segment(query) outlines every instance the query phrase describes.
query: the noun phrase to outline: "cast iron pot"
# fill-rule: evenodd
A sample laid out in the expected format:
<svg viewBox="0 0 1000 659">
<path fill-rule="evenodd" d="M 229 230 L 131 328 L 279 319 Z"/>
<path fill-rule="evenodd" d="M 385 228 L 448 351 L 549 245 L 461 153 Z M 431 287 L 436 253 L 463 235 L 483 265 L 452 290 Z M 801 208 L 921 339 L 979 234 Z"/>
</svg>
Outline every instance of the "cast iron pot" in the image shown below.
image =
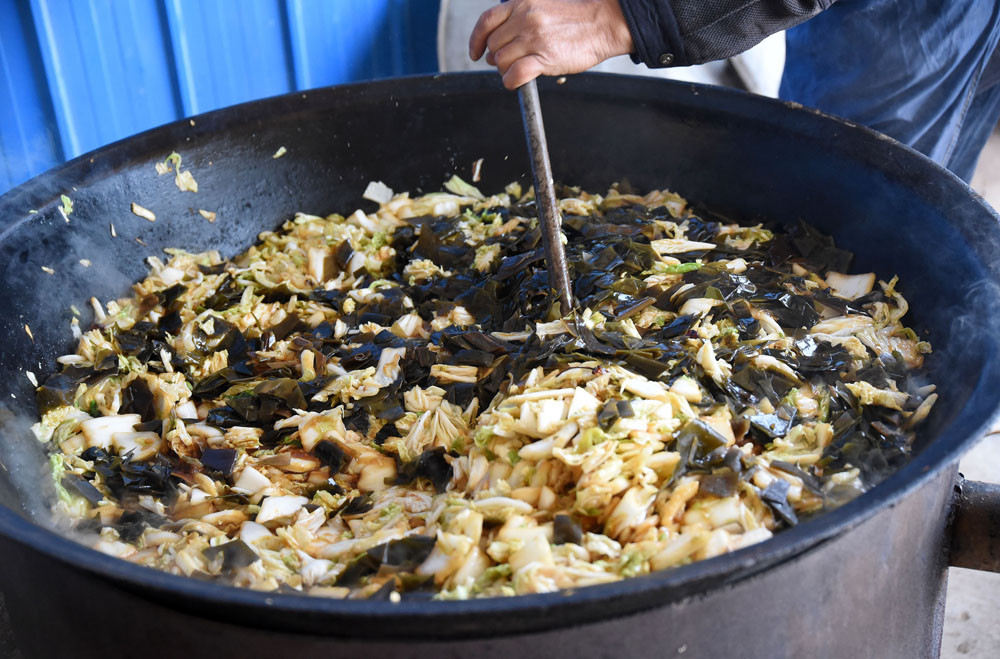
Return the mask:
<svg viewBox="0 0 1000 659">
<path fill-rule="evenodd" d="M 397 79 L 294 94 L 225 109 L 143 133 L 64 165 L 0 197 L 0 374 L 0 459 L 0 583 L 16 640 L 25 656 L 228 656 L 239 655 L 323 656 L 350 651 L 372 656 L 666 656 L 932 656 L 938 653 L 953 511 L 966 519 L 952 563 L 997 568 L 986 526 L 970 516 L 1000 510 L 990 495 L 980 506 L 956 504 L 956 460 L 988 428 L 1000 398 L 1000 337 L 993 323 L 1000 284 L 998 216 L 961 181 L 918 154 L 871 131 L 797 107 L 728 90 L 642 79 L 591 75 L 541 83 L 554 169 L 560 179 L 596 191 L 626 177 L 637 189 L 668 187 L 726 216 L 747 220 L 810 221 L 855 252 L 857 271 L 873 270 L 886 279 L 899 273 L 912 309 L 909 322 L 934 342 L 928 371 L 941 396 L 908 465 L 859 499 L 758 545 L 717 558 L 623 582 L 560 593 L 463 602 L 347 601 L 247 591 L 161 573 L 99 554 L 46 529 L 39 483 L 44 481 L 42 450 L 26 433 L 36 411 L 26 371 L 47 377 L 57 356 L 71 350 L 70 305 L 85 311 L 88 298 L 114 299 L 145 274 L 144 258 L 170 245 L 196 251 L 212 246 L 231 257 L 299 210 L 322 214 L 372 206 L 359 198 L 369 180 L 381 180 L 396 190 L 435 191 L 452 172 L 469 178 L 473 162 L 484 157 L 482 189 L 495 192 L 512 179 L 531 180 L 516 96 L 502 89 L 495 75 L 474 74 Z M 182 192 L 153 166 L 176 149 L 199 182 L 199 193 Z M 129 213 L 132 201 L 156 212 L 155 224 Z M 58 209 L 61 192 L 74 199 L 68 223 Z M 215 224 L 201 218 L 199 208 L 217 212 Z"/>
</svg>

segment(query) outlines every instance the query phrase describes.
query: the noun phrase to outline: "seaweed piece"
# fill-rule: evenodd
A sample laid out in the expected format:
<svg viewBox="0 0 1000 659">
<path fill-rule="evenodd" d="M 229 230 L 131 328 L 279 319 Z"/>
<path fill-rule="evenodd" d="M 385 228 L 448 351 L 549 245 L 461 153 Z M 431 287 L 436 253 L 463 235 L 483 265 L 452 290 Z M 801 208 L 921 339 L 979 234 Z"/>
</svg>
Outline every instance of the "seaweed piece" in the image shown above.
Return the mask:
<svg viewBox="0 0 1000 659">
<path fill-rule="evenodd" d="M 744 363 L 738 370 L 734 369 L 731 379 L 732 383 L 747 393 L 749 398 L 754 401 L 766 398 L 775 403 L 779 402 L 790 390 L 796 386 L 795 382 L 780 374 L 767 370 L 760 369 Z"/>
<path fill-rule="evenodd" d="M 538 249 L 531 251 L 505 257 L 501 260 L 500 265 L 497 271 L 493 276 L 496 281 L 503 281 L 510 278 L 515 275 L 524 271 L 533 264 L 544 259 L 544 249 Z"/>
<path fill-rule="evenodd" d="M 760 326 L 758 321 L 751 315 L 751 306 L 744 300 L 739 300 L 731 304 L 732 313 L 740 340 L 743 341 L 754 339 L 758 335 Z"/>
<path fill-rule="evenodd" d="M 494 356 L 489 352 L 473 349 L 465 349 L 455 352 L 452 356 L 452 361 L 457 364 L 477 366 L 478 367 L 486 367 L 491 366 L 494 360 Z"/>
<path fill-rule="evenodd" d="M 204 308 L 219 311 L 225 310 L 239 303 L 243 295 L 244 287 L 238 286 L 237 281 L 231 274 L 227 273 L 213 294 L 206 298 L 203 304 Z"/>
<path fill-rule="evenodd" d="M 166 309 L 171 308 L 180 296 L 188 290 L 184 285 L 178 283 L 156 292 L 155 294 L 162 306 Z"/>
<path fill-rule="evenodd" d="M 200 460 L 203 466 L 207 469 L 212 471 L 216 471 L 227 477 L 231 475 L 238 457 L 238 450 L 231 448 L 208 448 L 203 451 Z"/>
<path fill-rule="evenodd" d="M 799 328 L 810 328 L 818 322 L 819 315 L 810 299 L 806 297 L 794 294 L 784 290 L 778 291 L 769 290 L 753 297 L 750 301 L 771 313 L 782 327 Z"/>
<path fill-rule="evenodd" d="M 399 389 L 402 383 L 399 377 L 388 386 L 380 388 L 376 394 L 360 399 L 356 405 L 378 419 L 390 422 L 394 422 L 403 417 L 406 413 L 399 395 Z"/>
<path fill-rule="evenodd" d="M 127 355 L 136 357 L 140 362 L 145 363 L 153 353 L 152 339 L 157 338 L 158 328 L 153 323 L 145 322 L 137 322 L 131 329 L 118 333 L 115 337 L 119 350 Z"/>
<path fill-rule="evenodd" d="M 313 447 L 313 452 L 316 457 L 320 459 L 321 463 L 329 467 L 331 475 L 340 472 L 346 465 L 350 463 L 351 459 L 339 445 L 329 440 L 322 440 Z"/>
<path fill-rule="evenodd" d="M 390 578 L 375 592 L 368 596 L 367 600 L 384 601 L 391 601 L 393 593 L 397 593 L 397 582 L 395 578 Z"/>
<path fill-rule="evenodd" d="M 84 450 L 80 455 L 83 460 L 93 462 L 110 462 L 110 455 L 103 449 L 97 446 L 91 446 Z"/>
<path fill-rule="evenodd" d="M 155 405 L 154 396 L 143 378 L 139 377 L 135 379 L 122 391 L 120 412 L 139 414 L 144 423 L 155 420 Z"/>
<path fill-rule="evenodd" d="M 369 416 L 366 410 L 357 405 L 349 414 L 345 416 L 343 420 L 346 429 L 354 431 L 363 436 L 367 436 L 370 425 Z"/>
<path fill-rule="evenodd" d="M 504 314 L 502 305 L 498 297 L 499 281 L 489 279 L 480 283 L 471 286 L 454 298 L 455 302 L 466 308 L 469 312 L 475 314 L 481 327 L 488 327 L 494 324 L 497 319 L 502 319 Z"/>
<path fill-rule="evenodd" d="M 114 498 L 120 500 L 129 495 L 149 494 L 155 497 L 162 497 L 174 492 L 174 483 L 170 480 L 174 464 L 165 455 L 159 454 L 151 461 L 142 462 L 129 460 L 118 456 L 113 457 L 99 447 L 90 447 L 81 454 L 81 458 L 94 464 L 93 470 L 100 473 L 106 486 Z"/>
<path fill-rule="evenodd" d="M 326 387 L 329 383 L 335 379 L 334 376 L 317 377 L 307 382 L 301 381 L 296 382 L 302 394 L 304 401 L 310 401 L 318 393 Z"/>
<path fill-rule="evenodd" d="M 246 424 L 245 419 L 241 416 L 232 407 L 227 406 L 223 407 L 210 409 L 205 420 L 205 424 L 218 428 L 228 428 Z"/>
<path fill-rule="evenodd" d="M 771 439 L 782 437 L 788 433 L 794 423 L 795 417 L 795 409 L 788 405 L 783 405 L 770 414 L 760 413 L 748 416 L 752 429 L 766 437 Z"/>
<path fill-rule="evenodd" d="M 223 350 L 227 351 L 230 363 L 235 363 L 242 360 L 249 348 L 249 343 L 243 335 L 237 328 L 220 317 L 212 315 L 205 319 L 205 321 L 211 320 L 213 329 L 211 334 L 206 333 L 200 323 L 192 333 L 192 340 L 195 346 L 197 355 L 201 357 Z"/>
<path fill-rule="evenodd" d="M 439 332 L 434 333 L 431 338 L 432 342 L 438 345 L 442 345 L 452 352 L 467 350 L 473 350 L 491 353 L 493 355 L 500 355 L 514 352 L 518 349 L 513 344 L 478 330 L 463 329 L 455 326 L 449 326 Z"/>
<path fill-rule="evenodd" d="M 685 219 L 685 237 L 689 240 L 700 242 L 712 242 L 718 233 L 719 227 L 719 223 L 714 221 L 706 221 L 694 215 L 692 215 Z"/>
<path fill-rule="evenodd" d="M 154 496 L 163 496 L 173 491 L 174 486 L 170 479 L 170 475 L 173 469 L 171 462 L 163 454 L 158 454 L 153 462 L 139 462 L 117 458 L 111 462 L 119 461 L 117 472 L 120 478 L 121 488 L 116 488 L 116 482 L 106 480 L 106 484 L 114 491 L 118 489 L 134 493 L 150 494 Z"/>
<path fill-rule="evenodd" d="M 103 501 L 104 495 L 92 483 L 80 476 L 75 474 L 69 473 L 62 478 L 61 483 L 66 489 L 74 492 L 82 496 L 92 505 L 98 505 Z"/>
<path fill-rule="evenodd" d="M 112 527 L 118 532 L 120 540 L 124 542 L 132 543 L 139 539 L 147 527 L 152 528 L 157 528 L 163 525 L 167 521 L 164 517 L 143 509 L 132 510 L 123 513 Z"/>
<path fill-rule="evenodd" d="M 333 252 L 334 261 L 338 268 L 342 271 L 346 269 L 355 252 L 354 251 L 349 240 L 343 240 L 336 248 Z"/>
<path fill-rule="evenodd" d="M 607 289 L 614 284 L 617 279 L 613 272 L 600 270 L 588 273 L 576 278 L 573 283 L 575 296 L 581 300 L 585 300 L 600 290 Z"/>
<path fill-rule="evenodd" d="M 437 493 L 443 493 L 446 489 L 448 484 L 453 476 L 453 469 L 445 458 L 445 451 L 443 447 L 437 447 L 424 451 L 417 459 L 410 462 L 399 462 L 397 455 L 397 476 L 394 484 L 404 485 L 409 484 L 420 478 L 425 478 L 430 481 Z"/>
<path fill-rule="evenodd" d="M 316 487 L 316 491 L 326 491 L 337 495 L 344 494 L 344 489 L 336 481 L 332 476 L 323 483 Z"/>
<path fill-rule="evenodd" d="M 78 522 L 73 526 L 74 530 L 84 534 L 99 533 L 103 526 L 99 517 L 93 518 L 86 518 Z"/>
<path fill-rule="evenodd" d="M 802 374 L 817 375 L 827 381 L 839 379 L 838 373 L 847 371 L 853 365 L 853 357 L 843 346 L 822 342 L 817 343 L 812 337 L 807 336 L 797 341 L 793 344 L 801 356 L 795 366 Z M 864 379 L 860 373 L 856 377 Z"/>
<path fill-rule="evenodd" d="M 629 418 L 634 416 L 634 412 L 630 402 L 626 400 L 616 399 L 612 399 L 605 403 L 598 414 L 598 421 L 601 429 L 606 431 L 620 418 Z"/>
<path fill-rule="evenodd" d="M 370 366 L 374 366 L 378 363 L 381 353 L 381 348 L 370 342 L 353 349 L 350 349 L 343 353 L 341 359 L 341 366 L 346 370 L 357 370 L 366 368 Z"/>
<path fill-rule="evenodd" d="M 615 244 L 615 248 L 621 257 L 625 268 L 633 275 L 638 274 L 652 267 L 653 263 L 659 260 L 658 253 L 647 243 L 642 243 L 627 239 Z"/>
<path fill-rule="evenodd" d="M 347 566 L 343 572 L 338 577 L 334 585 L 339 586 L 352 587 L 358 585 L 363 579 L 376 573 L 381 565 L 367 552 L 361 554 L 351 562 Z"/>
<path fill-rule="evenodd" d="M 402 571 L 412 571 L 424 562 L 430 554 L 436 543 L 436 536 L 410 535 L 403 538 L 395 540 L 370 548 L 367 553 L 377 564 Z"/>
<path fill-rule="evenodd" d="M 812 294 L 815 300 L 824 306 L 834 309 L 844 315 L 851 314 L 865 314 L 864 304 L 865 305 L 878 300 L 882 295 L 881 291 L 873 291 L 867 295 L 855 300 L 851 300 L 834 295 L 830 288 L 814 290 Z"/>
<path fill-rule="evenodd" d="M 198 268 L 200 272 L 206 275 L 216 275 L 224 273 L 229 262 L 224 262 L 214 265 L 207 265 L 199 264 Z"/>
<path fill-rule="evenodd" d="M 582 545 L 583 539 L 583 533 L 582 528 L 579 522 L 570 516 L 565 514 L 557 514 L 553 519 L 553 543 L 557 544 L 574 543 L 572 544 Z"/>
<path fill-rule="evenodd" d="M 618 306 L 615 311 L 615 320 L 623 320 L 638 313 L 650 306 L 655 302 L 655 298 L 651 297 L 644 297 L 637 300 L 631 300 Z"/>
<path fill-rule="evenodd" d="M 230 571 L 249 566 L 260 558 L 256 552 L 242 540 L 237 539 L 229 542 L 207 548 L 203 552 L 204 557 L 212 564 L 221 554 L 222 560 L 221 570 Z"/>
<path fill-rule="evenodd" d="M 165 314 L 159 319 L 158 324 L 160 330 L 167 334 L 174 335 L 178 334 L 183 325 L 183 322 L 178 311 L 172 311 Z"/>
<path fill-rule="evenodd" d="M 291 435 L 295 433 L 298 429 L 294 427 L 289 427 L 277 429 L 268 426 L 264 431 L 260 439 L 261 446 L 268 448 L 273 447 L 281 443 Z M 215 425 L 207 420 L 205 421 L 210 425 Z"/>
<path fill-rule="evenodd" d="M 685 334 L 691 329 L 697 319 L 695 316 L 687 315 L 678 317 L 658 330 L 654 336 L 657 341 L 664 342 Z"/>
<path fill-rule="evenodd" d="M 232 369 L 227 368 L 216 372 L 203 378 L 196 383 L 192 389 L 192 398 L 204 400 L 217 398 L 232 385 L 234 379 L 234 375 Z"/>
<path fill-rule="evenodd" d="M 587 351 L 594 355 L 607 357 L 615 355 L 618 351 L 612 346 L 608 345 L 599 339 L 594 331 L 581 322 L 578 321 L 574 323 L 573 328 Z M 602 338 L 609 335 L 611 333 L 602 333 Z"/>
<path fill-rule="evenodd" d="M 56 407 L 73 404 L 78 386 L 82 383 L 93 384 L 106 377 L 118 373 L 118 363 L 117 358 L 114 354 L 106 355 L 91 367 L 68 365 L 64 366 L 60 372 L 51 376 L 40 386 L 36 390 L 36 400 L 39 410 L 42 414 Z"/>
<path fill-rule="evenodd" d="M 699 492 L 708 494 L 718 497 L 729 497 L 736 494 L 739 480 L 738 474 L 729 467 L 716 470 L 702 477 L 699 486 Z"/>
<path fill-rule="evenodd" d="M 227 406 L 210 410 L 206 419 L 206 424 L 221 428 L 226 428 L 242 425 L 247 425 L 266 428 L 273 424 L 280 412 L 284 411 L 286 416 L 293 413 L 295 409 L 305 409 L 307 405 L 297 381 L 286 377 L 263 381 L 253 389 L 253 393 L 246 393 L 230 398 Z"/>
<path fill-rule="evenodd" d="M 414 254 L 419 257 L 430 259 L 437 264 L 451 267 L 471 260 L 471 249 L 464 245 L 461 232 L 456 227 L 457 218 L 440 218 L 431 223 L 421 223 L 419 236 L 415 246 Z"/>
<path fill-rule="evenodd" d="M 509 358 L 505 356 L 484 376 L 481 377 L 474 387 L 475 395 L 482 404 L 486 405 L 496 396 L 504 385 L 507 377 L 507 368 L 506 364 L 509 364 Z"/>
<path fill-rule="evenodd" d="M 787 496 L 790 486 L 787 481 L 780 479 L 774 479 L 760 494 L 761 499 L 772 511 L 776 516 L 790 526 L 796 525 L 798 521 L 794 508 L 787 500 Z"/>
<path fill-rule="evenodd" d="M 464 409 L 470 404 L 475 395 L 476 384 L 457 382 L 448 384 L 444 387 L 446 392 L 445 400 Z"/>
<path fill-rule="evenodd" d="M 243 422 L 235 425 L 248 425 L 261 427 L 273 424 L 280 401 L 275 399 L 251 394 L 232 397 L 229 402 L 229 407 L 237 413 Z"/>
<path fill-rule="evenodd" d="M 846 272 L 854 255 L 849 251 L 837 248 L 833 238 L 819 231 L 814 227 L 806 222 L 800 220 L 797 226 L 791 229 L 788 234 L 795 248 L 816 271 L 827 271 Z"/>
<path fill-rule="evenodd" d="M 346 502 L 337 512 L 343 517 L 360 515 L 371 510 L 374 506 L 374 502 L 370 493 L 362 495 L 355 497 Z"/>
<path fill-rule="evenodd" d="M 275 325 L 269 327 L 267 331 L 274 339 L 279 341 L 284 339 L 294 332 L 300 331 L 306 327 L 305 323 L 295 314 L 287 314 L 283 320 Z"/>
<path fill-rule="evenodd" d="M 334 327 L 327 321 L 323 321 L 314 328 L 303 334 L 303 336 L 310 336 L 316 339 L 323 340 L 327 340 L 332 339 L 335 333 Z"/>
<path fill-rule="evenodd" d="M 680 453 L 680 461 L 673 474 L 670 482 L 674 482 L 682 475 L 693 469 L 700 470 L 721 464 L 725 461 L 727 440 L 713 428 L 700 419 L 690 419 L 677 434 L 675 440 L 675 450 Z"/>
<path fill-rule="evenodd" d="M 733 471 L 738 476 L 742 475 L 745 467 L 744 463 L 745 455 L 741 450 L 734 446 L 727 451 L 727 452 L 723 460 L 724 465 Z"/>
<path fill-rule="evenodd" d="M 279 378 L 260 383 L 254 389 L 254 393 L 262 398 L 271 398 L 281 403 L 290 411 L 297 409 L 305 409 L 306 403 L 301 390 L 298 385 L 298 381 L 290 378 Z"/>
<path fill-rule="evenodd" d="M 387 423 L 381 427 L 374 437 L 374 442 L 379 445 L 382 445 L 386 439 L 393 437 L 397 437 L 401 436 L 400 432 L 394 423 Z"/>
<path fill-rule="evenodd" d="M 822 495 L 822 484 L 818 478 L 795 465 L 784 461 L 775 460 L 771 462 L 770 466 L 800 478 L 807 489 L 817 495 Z"/>
</svg>

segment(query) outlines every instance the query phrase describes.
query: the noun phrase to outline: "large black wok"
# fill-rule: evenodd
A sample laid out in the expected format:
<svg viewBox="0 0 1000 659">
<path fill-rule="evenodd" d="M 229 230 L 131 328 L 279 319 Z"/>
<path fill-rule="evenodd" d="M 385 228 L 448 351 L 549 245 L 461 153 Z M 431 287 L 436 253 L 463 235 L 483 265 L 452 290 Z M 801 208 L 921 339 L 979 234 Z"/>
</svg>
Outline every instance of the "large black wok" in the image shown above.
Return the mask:
<svg viewBox="0 0 1000 659">
<path fill-rule="evenodd" d="M 625 177 L 637 188 L 669 187 L 718 212 L 741 219 L 810 220 L 857 254 L 856 266 L 887 278 L 898 273 L 912 308 L 911 323 L 934 342 L 929 372 L 941 395 L 911 462 L 882 484 L 848 505 L 745 550 L 650 576 L 574 592 L 466 602 L 399 603 L 333 600 L 239 590 L 153 571 L 96 553 L 45 529 L 39 483 L 44 482 L 42 449 L 26 437 L 35 403 L 25 370 L 46 377 L 55 357 L 71 349 L 71 304 L 88 314 L 86 299 L 117 297 L 145 273 L 144 258 L 170 245 L 198 251 L 211 246 L 231 257 L 298 210 L 322 214 L 369 206 L 359 198 L 369 180 L 381 180 L 397 190 L 435 190 L 452 173 L 468 176 L 475 159 L 484 158 L 482 189 L 496 191 L 511 179 L 530 180 L 516 96 L 504 91 L 493 74 L 410 78 L 333 88 L 250 103 L 162 127 L 83 156 L 0 197 L 0 460 L 0 586 L 24 656 L 230 656 L 237 655 L 326 656 L 350 650 L 372 656 L 423 654 L 492 656 L 581 655 L 888 656 L 936 654 L 950 538 L 949 515 L 958 510 L 974 532 L 985 528 L 967 516 L 985 509 L 955 504 L 956 460 L 987 429 L 1000 400 L 1000 331 L 996 327 L 999 225 L 995 213 L 959 180 L 921 156 L 875 133 L 801 108 L 723 89 L 621 77 L 581 76 L 541 85 L 556 176 L 595 191 Z M 177 149 L 201 186 L 197 195 L 177 190 L 171 176 L 157 176 L 153 165 Z M 965 531 L 952 561 L 984 567 L 986 534 Z M 155 224 L 129 213 L 133 201 L 156 212 Z M 68 224 L 57 210 L 61 192 L 74 199 Z M 198 208 L 218 212 L 214 225 L 203 220 Z M 287 156 L 271 158 L 284 145 Z"/>
</svg>

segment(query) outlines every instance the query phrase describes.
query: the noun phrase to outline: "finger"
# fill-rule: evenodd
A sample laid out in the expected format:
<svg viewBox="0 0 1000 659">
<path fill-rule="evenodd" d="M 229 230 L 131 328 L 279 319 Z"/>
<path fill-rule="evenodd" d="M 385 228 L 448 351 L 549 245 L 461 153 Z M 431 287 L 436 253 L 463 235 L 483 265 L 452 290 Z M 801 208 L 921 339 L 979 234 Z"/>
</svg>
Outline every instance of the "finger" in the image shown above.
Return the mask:
<svg viewBox="0 0 1000 659">
<path fill-rule="evenodd" d="M 473 29 L 469 43 L 469 57 L 474 61 L 478 60 L 486 50 L 487 39 L 493 31 L 507 20 L 511 13 L 511 3 L 505 3 L 493 7 L 482 14 Z"/>
<path fill-rule="evenodd" d="M 487 37 L 487 49 L 494 54 L 498 52 L 520 36 L 520 29 L 516 24 L 516 20 L 512 18 L 499 26 Z"/>
<path fill-rule="evenodd" d="M 519 39 L 515 39 L 502 48 L 496 51 L 490 50 L 487 61 L 493 66 L 496 66 L 501 74 L 505 74 L 514 62 L 522 58 L 532 54 L 530 45 L 525 40 Z"/>
<path fill-rule="evenodd" d="M 514 90 L 526 83 L 536 78 L 543 73 L 543 64 L 537 56 L 533 55 L 529 55 L 514 62 L 503 76 L 503 83 L 506 88 L 510 90 Z"/>
</svg>

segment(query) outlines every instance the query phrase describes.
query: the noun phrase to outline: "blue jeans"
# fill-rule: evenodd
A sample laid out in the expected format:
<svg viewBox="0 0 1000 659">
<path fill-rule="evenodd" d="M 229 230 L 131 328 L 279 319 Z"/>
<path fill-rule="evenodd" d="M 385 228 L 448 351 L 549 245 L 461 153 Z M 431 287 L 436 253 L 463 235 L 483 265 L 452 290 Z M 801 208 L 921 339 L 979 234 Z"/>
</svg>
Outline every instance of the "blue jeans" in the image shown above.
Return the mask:
<svg viewBox="0 0 1000 659">
<path fill-rule="evenodd" d="M 983 75 L 1000 39 L 1000 0 L 839 0 L 829 9 L 787 33 L 787 57 L 779 96 L 874 128 L 918 150 L 967 181 L 971 179 L 979 154 L 1000 116 L 1000 85 L 991 85 L 993 66 L 985 79 Z"/>
</svg>

